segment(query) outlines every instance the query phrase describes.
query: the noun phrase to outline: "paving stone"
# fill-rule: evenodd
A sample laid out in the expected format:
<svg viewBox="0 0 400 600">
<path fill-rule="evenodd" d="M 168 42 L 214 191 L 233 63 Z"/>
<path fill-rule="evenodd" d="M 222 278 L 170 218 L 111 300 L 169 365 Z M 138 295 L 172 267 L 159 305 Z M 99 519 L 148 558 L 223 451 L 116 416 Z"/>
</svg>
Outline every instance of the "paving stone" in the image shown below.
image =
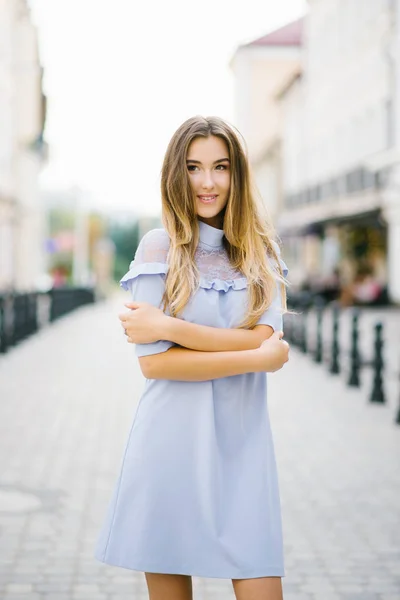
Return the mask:
<svg viewBox="0 0 400 600">
<path fill-rule="evenodd" d="M 81 593 L 74 593 L 71 595 L 71 599 L 74 600 L 107 600 L 108 595 L 104 594 L 101 594 L 97 592 L 91 592 L 85 593 L 79 592 Z"/>
<path fill-rule="evenodd" d="M 317 583 L 305 585 L 302 585 L 299 591 L 304 593 L 315 594 L 317 593 L 324 596 L 326 595 L 335 593 L 336 587 L 327 582 L 325 583 Z"/>
<path fill-rule="evenodd" d="M 344 593 L 339 597 L 343 600 L 380 600 L 380 596 L 377 594 L 371 594 L 367 592 L 360 592 L 362 593 L 355 593 L 357 594 L 349 593 L 351 594 Z"/>
<path fill-rule="evenodd" d="M 69 592 L 71 588 L 71 583 L 51 582 L 46 583 L 35 584 L 35 591 L 41 593 L 48 593 L 65 592 Z"/>
<path fill-rule="evenodd" d="M 33 592 L 33 588 L 32 584 L 23 584 L 11 583 L 5 586 L 5 592 L 9 594 L 28 594 Z"/>
<path fill-rule="evenodd" d="M 37 594 L 29 592 L 25 594 L 21 594 L 7 593 L 3 596 L 2 595 L 2 600 L 42 600 L 41 596 Z"/>
<path fill-rule="evenodd" d="M 83 584 L 74 584 L 71 590 L 75 593 L 91 593 L 93 594 L 99 592 L 99 585 L 90 583 L 91 584 L 85 584 L 81 583 Z"/>
<path fill-rule="evenodd" d="M 311 594 L 299 593 L 290 593 L 286 594 L 285 592 L 285 600 L 315 600 L 315 596 Z"/>
<path fill-rule="evenodd" d="M 28 573 L 26 574 L 22 573 L 14 572 L 8 576 L 8 581 L 13 584 L 33 584 L 40 583 L 45 581 L 45 576 L 39 573 Z"/>
<path fill-rule="evenodd" d="M 323 600 L 342 600 L 342 596 L 336 593 L 324 593 L 323 596 Z M 322 595 L 318 593 L 314 596 L 317 600 L 321 600 L 320 599 Z"/>
<path fill-rule="evenodd" d="M 0 487 L 2 506 L 17 511 L 0 514 L 0 598 L 31 600 L 148 600 L 144 574 L 101 564 L 93 558 L 94 547 L 115 480 L 130 425 L 144 381 L 130 349 L 122 340 L 116 319 L 126 299 L 125 294 L 113 303 L 106 302 L 85 308 L 53 324 L 0 358 L 0 423 L 6 425 L 0 439 Z M 400 527 L 400 475 L 397 462 L 400 454 L 400 427 L 394 426 L 393 394 L 385 407 L 368 404 L 368 384 L 357 390 L 346 388 L 344 376 L 330 377 L 325 366 L 318 366 L 292 348 L 290 360 L 283 370 L 269 377 L 268 399 L 279 473 L 284 532 L 286 576 L 283 580 L 285 600 L 400 600 L 400 552 L 397 535 Z M 195 600 L 235 600 L 230 580 L 194 578 Z M 397 322 L 388 330 L 388 350 L 400 336 L 400 326 Z M 131 395 L 126 394 L 126 374 L 129 370 L 133 383 Z M 371 325 L 375 313 L 364 316 Z M 24 431 L 24 445 L 20 445 L 20 431 Z M 87 330 L 97 333 L 88 337 Z"/>
</svg>

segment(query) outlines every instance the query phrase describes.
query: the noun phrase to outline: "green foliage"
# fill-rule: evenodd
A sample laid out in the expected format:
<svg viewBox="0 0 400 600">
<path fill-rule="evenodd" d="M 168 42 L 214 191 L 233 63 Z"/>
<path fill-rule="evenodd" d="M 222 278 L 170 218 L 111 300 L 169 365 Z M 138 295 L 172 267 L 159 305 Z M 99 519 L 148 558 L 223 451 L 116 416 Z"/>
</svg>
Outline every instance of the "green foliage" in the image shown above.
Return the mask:
<svg viewBox="0 0 400 600">
<path fill-rule="evenodd" d="M 62 230 L 73 230 L 75 223 L 75 214 L 73 210 L 64 208 L 52 208 L 48 210 L 48 223 L 49 231 L 50 235 Z"/>
<path fill-rule="evenodd" d="M 129 265 L 133 258 L 139 243 L 139 227 L 137 222 L 126 225 L 114 224 L 110 225 L 109 235 L 115 245 L 114 277 L 116 281 L 119 281 L 128 269 Z"/>
</svg>

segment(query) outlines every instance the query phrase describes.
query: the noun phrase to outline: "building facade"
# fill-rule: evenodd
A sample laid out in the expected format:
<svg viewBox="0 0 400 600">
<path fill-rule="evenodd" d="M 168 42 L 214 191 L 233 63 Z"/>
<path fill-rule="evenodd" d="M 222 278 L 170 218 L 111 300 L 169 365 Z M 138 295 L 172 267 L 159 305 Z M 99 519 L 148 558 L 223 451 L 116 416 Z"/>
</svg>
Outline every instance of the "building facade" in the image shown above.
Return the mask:
<svg viewBox="0 0 400 600">
<path fill-rule="evenodd" d="M 294 285 L 321 284 L 339 270 L 343 282 L 352 282 L 361 266 L 369 268 L 382 286 L 387 286 L 391 301 L 400 302 L 400 273 L 399 269 L 400 233 L 399 206 L 400 188 L 396 188 L 396 157 L 399 140 L 400 96 L 397 90 L 400 66 L 398 0 L 367 0 L 361 3 L 354 0 L 310 0 L 304 30 L 304 48 L 302 73 L 279 92 L 283 124 L 282 144 L 283 162 L 283 206 L 277 221 L 279 231 L 284 241 L 288 260 L 293 266 L 291 272 Z"/>
<path fill-rule="evenodd" d="M 273 218 L 280 209 L 280 201 L 282 197 L 281 164 L 281 121 L 280 106 L 276 96 L 277 90 L 299 70 L 301 61 L 302 19 L 298 20 L 238 48 L 233 57 L 230 65 L 234 75 L 235 85 L 235 123 L 246 140 L 248 152 L 257 186 L 265 205 Z"/>
<path fill-rule="evenodd" d="M 0 290 L 33 290 L 45 269 L 44 229 L 45 223 L 44 211 L 40 201 L 38 177 L 46 157 L 47 147 L 43 138 L 46 110 L 46 99 L 42 90 L 43 70 L 39 62 L 37 32 L 32 22 L 26 0 L 1 0 L 0 5 Z"/>
</svg>

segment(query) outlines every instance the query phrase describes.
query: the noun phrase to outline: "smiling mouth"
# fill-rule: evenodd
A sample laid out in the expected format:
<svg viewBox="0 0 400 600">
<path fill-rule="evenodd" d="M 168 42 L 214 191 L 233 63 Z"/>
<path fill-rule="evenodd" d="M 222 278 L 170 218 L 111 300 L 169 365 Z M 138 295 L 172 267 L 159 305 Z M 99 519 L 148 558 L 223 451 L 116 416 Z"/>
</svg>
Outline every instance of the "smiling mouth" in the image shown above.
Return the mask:
<svg viewBox="0 0 400 600">
<path fill-rule="evenodd" d="M 206 204 L 211 203 L 216 200 L 218 195 L 199 195 L 198 198 L 199 198 L 201 202 L 206 203 Z"/>
</svg>

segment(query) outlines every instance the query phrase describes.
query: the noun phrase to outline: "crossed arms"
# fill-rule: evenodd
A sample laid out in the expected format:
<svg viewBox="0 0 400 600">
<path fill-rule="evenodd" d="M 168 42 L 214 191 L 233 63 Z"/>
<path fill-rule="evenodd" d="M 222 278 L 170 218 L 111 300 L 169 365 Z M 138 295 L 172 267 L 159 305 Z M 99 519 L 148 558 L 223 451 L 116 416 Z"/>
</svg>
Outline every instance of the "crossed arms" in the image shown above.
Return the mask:
<svg viewBox="0 0 400 600">
<path fill-rule="evenodd" d="M 202 381 L 252 372 L 265 371 L 275 371 L 287 361 L 288 345 L 280 339 L 282 332 L 275 332 L 270 325 L 259 325 L 250 330 L 209 327 L 192 323 L 165 315 L 161 310 L 149 304 L 140 302 L 126 304 L 132 309 L 130 313 L 124 313 L 119 317 L 131 343 L 149 343 L 163 339 L 176 344 L 180 347 L 171 347 L 167 351 L 139 357 L 141 370 L 146 378 L 191 381 Z M 272 338 L 268 344 L 262 343 Z"/>
</svg>

